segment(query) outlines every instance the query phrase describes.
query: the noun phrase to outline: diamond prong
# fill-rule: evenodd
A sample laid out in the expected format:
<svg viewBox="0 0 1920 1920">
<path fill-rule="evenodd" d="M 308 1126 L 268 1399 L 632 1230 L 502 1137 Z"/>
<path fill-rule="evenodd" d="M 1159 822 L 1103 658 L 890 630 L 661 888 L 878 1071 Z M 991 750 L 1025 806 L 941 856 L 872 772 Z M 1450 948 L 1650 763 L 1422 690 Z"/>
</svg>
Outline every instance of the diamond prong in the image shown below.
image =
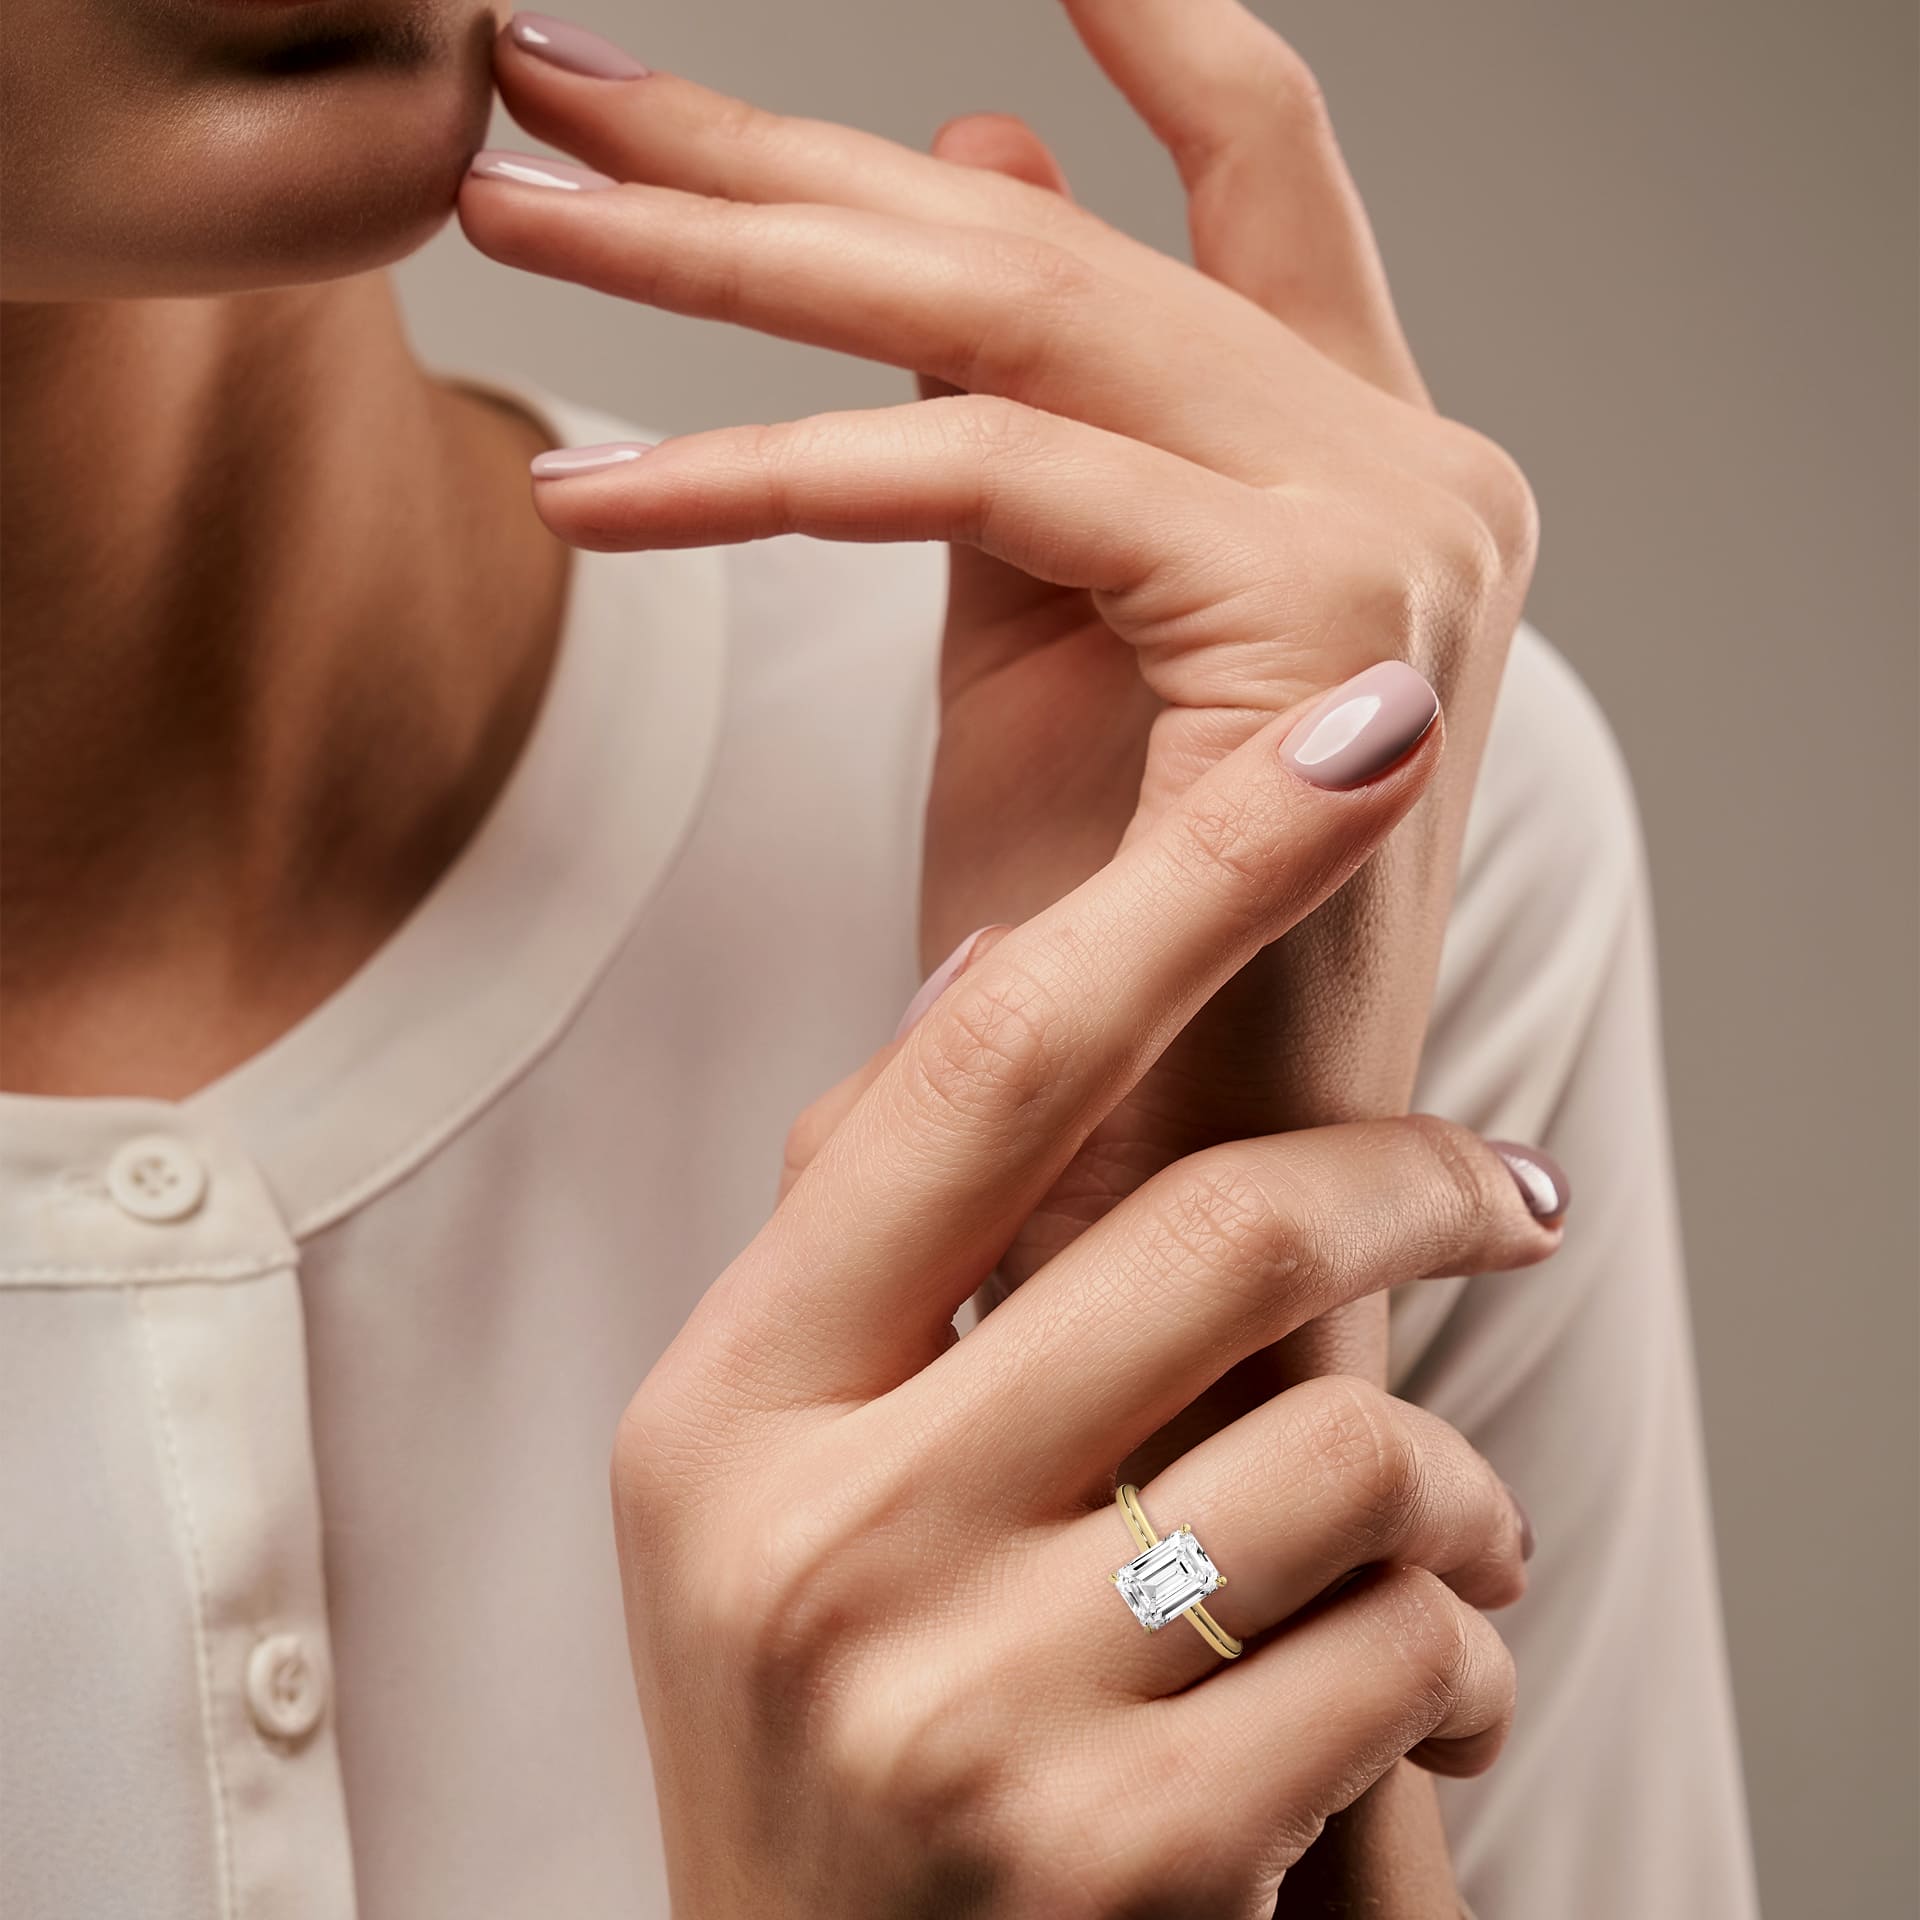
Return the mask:
<svg viewBox="0 0 1920 1920">
<path fill-rule="evenodd" d="M 1216 1574 L 1214 1585 L 1216 1590 L 1224 1587 L 1227 1583 L 1227 1577 L 1223 1574 Z"/>
<path fill-rule="evenodd" d="M 1193 1530 L 1190 1524 L 1183 1521 L 1179 1526 L 1178 1531 L 1184 1534 L 1191 1535 Z"/>
</svg>

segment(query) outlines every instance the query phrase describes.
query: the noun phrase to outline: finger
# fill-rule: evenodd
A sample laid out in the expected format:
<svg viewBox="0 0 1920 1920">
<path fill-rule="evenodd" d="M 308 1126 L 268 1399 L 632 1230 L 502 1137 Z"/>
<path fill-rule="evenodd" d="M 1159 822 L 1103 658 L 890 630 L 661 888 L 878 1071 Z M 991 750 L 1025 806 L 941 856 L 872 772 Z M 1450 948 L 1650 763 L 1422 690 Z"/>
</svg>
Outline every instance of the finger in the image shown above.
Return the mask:
<svg viewBox="0 0 1920 1920">
<path fill-rule="evenodd" d="M 922 1385 L 969 1409 L 968 1424 L 997 1437 L 1016 1425 L 1022 1441 L 1007 1498 L 1096 1496 L 1114 1467 L 1236 1364 L 1331 1309 L 1398 1283 L 1428 1277 L 1515 1269 L 1545 1259 L 1560 1243 L 1559 1224 L 1537 1218 L 1503 1155 L 1462 1127 L 1425 1116 L 1330 1127 L 1209 1149 L 1159 1173 L 1084 1233 L 994 1312 Z M 1024 1383 L 1043 1376 L 1050 1384 L 1043 1402 L 1031 1405 Z"/>
<path fill-rule="evenodd" d="M 1071 201 L 1073 196 L 1063 169 L 1042 139 L 1016 115 L 980 112 L 949 121 L 936 134 L 931 148 L 935 157 L 950 164 L 1001 174 Z"/>
<path fill-rule="evenodd" d="M 1336 140 L 1318 84 L 1300 54 L 1235 0 L 1065 0 L 1066 11 L 1098 62 L 1170 152 L 1186 188 L 1195 265 L 1254 300 L 1335 361 L 1400 397 L 1424 405 L 1428 398 L 1398 321 L 1371 227 Z"/>
<path fill-rule="evenodd" d="M 1007 634 L 1056 633 L 1077 615 L 1091 619 L 1085 608 L 1062 603 L 1061 590 L 974 547 L 953 544 L 949 549 L 947 642 L 941 671 L 944 686 L 984 670 L 987 659 L 1005 645 Z M 1040 137 L 1014 115 L 977 113 L 951 121 L 938 130 L 931 147 L 936 157 L 949 164 L 1005 174 L 1063 198 L 1072 198 L 1064 173 Z M 922 399 L 953 395 L 957 389 L 921 374 L 916 383 Z M 1123 660 L 1107 666 L 1130 672 L 1132 666 Z M 1056 618 L 1044 617 L 1050 601 L 1057 607 Z"/>
<path fill-rule="evenodd" d="M 650 186 L 589 181 L 518 157 L 488 152 L 477 156 L 459 195 L 459 216 L 470 241 L 495 260 L 670 311 L 724 321 L 932 376 L 966 392 L 1007 396 L 1159 445 L 1235 474 L 1275 478 L 1275 407 L 1303 348 L 1278 328 L 1256 362 L 1242 344 L 1222 339 L 1218 352 L 1247 369 L 1245 379 L 1169 396 L 1165 370 L 1208 350 L 1207 322 L 1174 302 L 1141 300 L 1080 254 L 1043 237 L 988 227 L 950 227 L 838 205 L 751 205 Z M 1304 389 L 1288 389 L 1296 418 L 1311 410 Z M 558 191 L 541 180 L 564 179 L 574 190 Z"/>
<path fill-rule="evenodd" d="M 1053 158 L 1009 116 L 969 115 L 941 130 L 934 153 L 920 153 L 860 129 L 771 112 L 664 72 L 626 72 L 635 64 L 610 45 L 571 27 L 534 15 L 518 15 L 496 42 L 496 76 L 504 102 L 524 129 L 617 180 L 649 183 L 712 199 L 762 205 L 798 203 L 866 210 L 925 225 L 984 228 L 1069 248 L 1143 295 L 1179 294 L 1202 305 L 1211 323 L 1245 338 L 1249 350 L 1273 350 L 1273 329 L 1256 310 L 1204 276 L 1075 206 Z"/>
<path fill-rule="evenodd" d="M 678 547 L 801 533 L 822 540 L 946 540 L 976 547 L 1044 582 L 1094 591 L 1123 634 L 1146 648 L 1178 651 L 1180 686 L 1158 688 L 1165 700 L 1198 695 L 1191 664 L 1206 644 L 1230 630 L 1247 655 L 1235 663 L 1236 687 L 1212 687 L 1216 696 L 1240 693 L 1271 711 L 1300 699 L 1309 682 L 1285 671 L 1284 636 L 1303 622 L 1299 588 L 1274 561 L 1289 549 L 1301 560 L 1311 533 L 1286 493 L 1252 489 L 1157 447 L 1004 398 L 952 396 L 771 426 L 720 428 L 651 446 L 609 447 L 600 466 L 586 449 L 569 449 L 536 466 L 536 507 L 552 531 L 579 548 Z M 1210 624 L 1193 572 L 1203 562 L 1220 619 Z"/>
<path fill-rule="evenodd" d="M 531 134 L 620 179 L 672 186 L 697 194 L 745 202 L 811 202 L 914 215 L 928 221 L 974 223 L 997 212 L 1011 220 L 1035 202 L 1019 172 L 994 168 L 1000 179 L 961 172 L 948 162 L 860 129 L 770 111 L 660 70 L 607 77 L 556 60 L 551 21 L 517 14 L 496 41 L 495 72 L 501 97 L 516 122 Z"/>
<path fill-rule="evenodd" d="M 1489 1621 L 1423 1569 L 1395 1567 L 1364 1575 L 1327 1604 L 1186 1692 L 1133 1708 L 1156 1752 L 1181 1754 L 1181 1765 L 1156 1772 L 1157 1813 L 1176 1832 L 1208 1831 L 1226 1848 L 1277 1849 L 1276 1871 L 1304 1850 L 1322 1820 L 1349 1804 L 1406 1754 L 1437 1771 L 1463 1775 L 1481 1772 L 1495 1760 L 1511 1722 L 1514 1697 L 1513 1660 Z"/>
<path fill-rule="evenodd" d="M 776 1199 L 783 1200 L 817 1155 L 822 1146 L 878 1076 L 896 1049 L 890 1043 L 812 1102 L 795 1118 L 784 1144 Z"/>
<path fill-rule="evenodd" d="M 666 73 L 624 74 L 623 55 L 592 36 L 586 71 L 580 70 L 580 29 L 521 14 L 496 42 L 496 75 L 503 98 L 519 125 L 605 174 L 721 201 L 765 205 L 801 203 L 886 214 L 915 225 L 996 231 L 1009 243 L 1073 256 L 1129 296 L 1126 309 L 1178 315 L 1190 335 L 1181 357 L 1226 368 L 1270 362 L 1280 381 L 1270 395 L 1242 380 L 1233 399 L 1238 412 L 1284 402 L 1297 416 L 1315 368 L 1326 371 L 1323 359 L 1233 286 L 1143 244 L 1072 203 L 1056 164 L 1034 142 L 956 122 L 958 148 L 925 155 L 856 128 L 770 112 Z M 974 142 L 988 144 L 1012 164 L 976 158 L 958 165 Z M 1257 451 L 1264 438 L 1249 423 L 1240 447 Z M 556 43 L 574 51 L 556 60 Z"/>
<path fill-rule="evenodd" d="M 783 1200 L 843 1120 L 897 1052 L 900 1041 L 945 988 L 971 964 L 991 951 L 1010 929 L 1003 925 L 992 925 L 969 935 L 919 989 L 902 1017 L 892 1041 L 874 1052 L 864 1063 L 804 1109 L 793 1124 L 785 1141 L 778 1194 Z"/>
<path fill-rule="evenodd" d="M 1475 1607 L 1500 1607 L 1525 1592 L 1523 1524 L 1511 1495 L 1483 1457 L 1450 1425 L 1356 1377 L 1326 1376 L 1290 1389 L 1178 1459 L 1144 1488 L 1141 1503 L 1163 1534 L 1188 1524 L 1226 1580 L 1203 1604 L 1227 1633 L 1248 1642 L 1282 1624 L 1362 1566 L 1391 1563 L 1425 1567 Z M 1201 1636 L 1175 1620 L 1149 1637 L 1129 1632 L 1131 1617 L 1108 1610 L 1105 1633 L 1089 1641 L 1108 1669 L 1129 1672 L 1144 1697 L 1174 1692 L 1209 1673 L 1219 1658 Z M 1093 1551 L 1090 1540 L 1132 1557 L 1110 1502 L 1069 1529 L 1063 1544 L 1083 1566 Z"/>
<path fill-rule="evenodd" d="M 562 540 L 595 550 L 706 545 L 794 533 L 839 540 L 941 540 L 978 548 L 1036 580 L 1092 591 L 1109 627 L 1134 646 L 1152 693 L 1183 708 L 1241 710 L 1238 738 L 1253 728 L 1248 716 L 1284 709 L 1378 655 L 1365 650 L 1373 631 L 1354 610 L 1405 589 L 1384 576 L 1377 546 L 1341 544 L 1344 531 L 1285 489 L 1254 489 L 1141 441 L 1007 400 L 959 396 L 779 425 L 714 430 L 644 447 L 560 451 L 537 464 L 536 502 L 543 520 Z"/>
<path fill-rule="evenodd" d="M 945 991 L 822 1150 L 755 1244 L 701 1304 L 735 1367 L 778 1375 L 791 1393 L 873 1396 L 919 1370 L 946 1348 L 949 1324 L 1089 1133 L 1219 986 L 1341 884 L 1413 802 L 1437 764 L 1437 702 L 1428 694 L 1427 727 L 1415 737 L 1404 710 L 1374 728 L 1370 769 L 1338 792 L 1313 784 L 1288 758 L 1302 747 L 1285 720 L 1273 722 L 1205 775 L 1106 868 L 1005 939 Z"/>
</svg>

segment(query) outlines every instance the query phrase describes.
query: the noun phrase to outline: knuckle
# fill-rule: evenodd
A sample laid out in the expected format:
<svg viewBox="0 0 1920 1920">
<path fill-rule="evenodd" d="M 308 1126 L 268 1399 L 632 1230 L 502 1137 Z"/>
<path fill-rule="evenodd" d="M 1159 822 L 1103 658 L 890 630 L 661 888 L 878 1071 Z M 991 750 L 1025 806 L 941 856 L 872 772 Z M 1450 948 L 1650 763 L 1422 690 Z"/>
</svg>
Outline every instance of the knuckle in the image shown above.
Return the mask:
<svg viewBox="0 0 1920 1920">
<path fill-rule="evenodd" d="M 649 1378 L 630 1398 L 617 1422 L 609 1458 L 609 1479 L 616 1534 L 623 1543 L 655 1536 L 677 1515 L 676 1477 L 672 1465 L 676 1442 L 672 1424 Z M 641 1562 L 649 1568 L 656 1566 L 658 1555 L 644 1555 Z"/>
<path fill-rule="evenodd" d="M 1099 277 L 1090 263 L 1072 248 L 1042 236 L 998 232 L 987 244 L 997 257 L 999 283 L 1025 300 L 1042 302 L 1056 309 L 1078 310 L 1092 294 Z"/>
<path fill-rule="evenodd" d="M 706 102 L 703 116 L 709 123 L 707 131 L 715 147 L 723 152 L 740 150 L 767 137 L 777 122 L 774 116 L 750 101 L 737 97 L 716 95 Z"/>
<path fill-rule="evenodd" d="M 1432 423 L 1440 484 L 1477 518 L 1498 561 L 1501 578 L 1523 580 L 1530 575 L 1540 540 L 1538 502 L 1522 467 L 1508 450 L 1477 429 L 1455 420 L 1440 419 Z"/>
<path fill-rule="evenodd" d="M 1296 47 L 1271 31 L 1263 36 L 1258 57 L 1249 62 L 1250 76 L 1268 102 L 1277 104 L 1290 120 L 1318 126 L 1329 122 L 1329 112 L 1324 87 L 1310 64 Z"/>
<path fill-rule="evenodd" d="M 1467 1608 L 1436 1574 L 1420 1567 L 1398 1567 L 1383 1588 L 1393 1617 L 1396 1648 L 1435 1726 L 1448 1716 L 1465 1693 L 1473 1669 L 1476 1640 Z"/>
<path fill-rule="evenodd" d="M 1224 110 L 1215 122 L 1216 133 L 1198 129 L 1193 144 L 1215 155 L 1240 127 L 1279 124 L 1290 134 L 1315 133 L 1331 125 L 1323 87 L 1311 66 L 1293 45 L 1268 28 L 1253 38 L 1223 78 Z"/>
<path fill-rule="evenodd" d="M 1418 1183 L 1428 1197 L 1441 1233 L 1450 1240 L 1465 1238 L 1496 1216 L 1502 1197 L 1491 1176 L 1487 1150 L 1479 1137 L 1463 1125 L 1428 1114 L 1415 1114 L 1396 1123 L 1402 1127 L 1416 1157 Z"/>
<path fill-rule="evenodd" d="M 616 1497 L 624 1501 L 629 1498 L 644 1498 L 652 1480 L 646 1468 L 653 1455 L 656 1425 L 652 1406 L 644 1387 L 630 1398 L 618 1419 L 612 1450 L 610 1470 Z"/>
<path fill-rule="evenodd" d="M 938 453 L 948 455 L 966 476 L 954 500 L 957 537 L 989 546 L 1007 500 L 1019 490 L 1008 482 L 1046 456 L 1046 425 L 1036 410 L 1015 400 L 992 394 L 967 394 L 927 403 L 930 411 L 937 410 L 931 426 L 939 439 Z"/>
<path fill-rule="evenodd" d="M 1354 564 L 1355 579 L 1343 597 L 1364 621 L 1374 649 L 1417 666 L 1446 695 L 1457 685 L 1485 624 L 1484 616 L 1505 571 L 1489 532 L 1469 505 L 1451 490 L 1422 481 L 1395 491 L 1390 524 L 1372 519 L 1364 555 Z"/>
<path fill-rule="evenodd" d="M 782 1171 L 785 1176 L 796 1177 L 810 1165 L 824 1143 L 830 1130 L 828 1119 L 816 1103 L 803 1110 L 790 1127 L 783 1143 L 782 1156 Z"/>
<path fill-rule="evenodd" d="M 1484 1607 L 1496 1608 L 1512 1604 L 1525 1595 L 1528 1581 L 1519 1521 L 1513 1498 L 1489 1462 L 1476 1454 L 1480 1475 L 1477 1494 L 1481 1527 L 1492 1562 L 1485 1593 L 1476 1597 Z"/>
<path fill-rule="evenodd" d="M 1464 429 L 1469 441 L 1464 461 L 1468 498 L 1490 538 L 1507 576 L 1523 578 L 1531 573 L 1539 542 L 1539 512 L 1536 496 L 1520 464 L 1503 446 L 1472 429 Z"/>
<path fill-rule="evenodd" d="M 1037 1102 L 1056 1079 L 1072 1046 L 1072 1025 L 1055 991 L 1024 972 L 1002 968 L 989 979 L 970 981 L 966 975 L 932 1016 L 914 1030 L 905 1053 L 910 1073 L 924 1104 L 936 1114 L 972 1124 L 988 1118 L 1014 1117 Z"/>
<path fill-rule="evenodd" d="M 1474 615 L 1489 602 L 1506 578 L 1506 562 L 1490 527 L 1470 505 L 1448 494 L 1434 534 L 1432 564 L 1437 580 L 1438 596 L 1446 609 Z"/>
<path fill-rule="evenodd" d="M 970 391 L 1032 381 L 1054 357 L 1062 340 L 1072 338 L 1073 321 L 1093 297 L 1098 276 L 1094 268 L 1072 248 L 1038 235 L 983 229 L 974 234 L 965 264 L 970 322 L 952 352 L 950 364 L 943 370 L 955 385 Z"/>
<path fill-rule="evenodd" d="M 1360 1377 L 1333 1375 L 1311 1381 L 1294 1391 L 1303 1398 L 1308 1456 L 1323 1481 L 1356 1517 L 1356 1531 L 1368 1542 L 1385 1547 L 1404 1536 L 1422 1502 L 1424 1474 L 1419 1451 L 1388 1394 Z"/>
<path fill-rule="evenodd" d="M 1228 914 L 1235 926 L 1248 931 L 1264 930 L 1279 901 L 1282 877 L 1271 817 L 1258 797 L 1216 791 L 1203 797 L 1191 797 L 1172 817 L 1164 844 L 1181 886 L 1188 892 L 1200 891 L 1213 909 Z"/>
<path fill-rule="evenodd" d="M 1154 1183 L 1155 1218 L 1160 1233 L 1211 1278 L 1243 1272 L 1264 1278 L 1289 1240 L 1288 1226 L 1263 1184 L 1232 1149 L 1221 1148 L 1196 1154 L 1177 1164 Z M 1271 1291 L 1263 1284 L 1258 1290 L 1263 1301 Z"/>
<path fill-rule="evenodd" d="M 1431 517 L 1431 502 L 1416 490 L 1398 489 L 1389 502 L 1369 503 L 1349 528 L 1342 552 L 1328 573 L 1327 606 L 1339 609 L 1341 622 L 1365 636 L 1370 657 L 1402 659 L 1428 671 L 1432 665 L 1422 638 L 1431 621 L 1437 572 L 1431 560 L 1426 529 Z"/>
<path fill-rule="evenodd" d="M 953 396 L 926 403 L 939 428 L 963 452 L 988 455 L 1011 449 L 1017 452 L 1030 446 L 1035 439 L 1037 422 L 1032 409 L 1004 396 L 983 394 Z"/>
</svg>

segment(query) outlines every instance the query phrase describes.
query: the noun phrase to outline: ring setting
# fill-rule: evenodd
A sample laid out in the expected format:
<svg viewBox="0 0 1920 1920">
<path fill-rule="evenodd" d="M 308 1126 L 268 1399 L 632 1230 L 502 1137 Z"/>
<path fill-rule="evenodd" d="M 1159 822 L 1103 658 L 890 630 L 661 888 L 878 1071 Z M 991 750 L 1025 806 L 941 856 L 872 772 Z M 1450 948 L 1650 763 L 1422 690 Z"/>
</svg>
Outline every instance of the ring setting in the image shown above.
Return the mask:
<svg viewBox="0 0 1920 1920">
<path fill-rule="evenodd" d="M 1141 1553 L 1110 1575 L 1112 1582 L 1145 1631 L 1156 1632 L 1172 1618 L 1185 1618 L 1222 1658 L 1237 1658 L 1244 1644 L 1221 1628 L 1207 1612 L 1201 1601 L 1227 1582 L 1186 1523 L 1161 1539 L 1147 1520 L 1135 1485 L 1121 1484 L 1115 1499 Z"/>
</svg>

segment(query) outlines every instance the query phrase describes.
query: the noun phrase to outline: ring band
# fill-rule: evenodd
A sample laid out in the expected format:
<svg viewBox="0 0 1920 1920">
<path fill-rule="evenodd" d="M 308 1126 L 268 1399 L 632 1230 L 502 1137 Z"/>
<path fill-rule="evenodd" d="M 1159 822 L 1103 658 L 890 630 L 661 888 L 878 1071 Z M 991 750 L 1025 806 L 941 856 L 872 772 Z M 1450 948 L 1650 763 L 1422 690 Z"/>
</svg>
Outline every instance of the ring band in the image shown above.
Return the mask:
<svg viewBox="0 0 1920 1920">
<path fill-rule="evenodd" d="M 1125 1482 L 1118 1487 L 1115 1500 L 1141 1552 L 1110 1578 L 1145 1630 L 1156 1631 L 1171 1617 L 1185 1617 L 1214 1651 L 1229 1660 L 1243 1653 L 1243 1643 L 1220 1627 L 1201 1603 L 1202 1596 L 1227 1583 L 1185 1523 L 1163 1541 L 1158 1537 L 1143 1511 L 1137 1486 Z"/>
</svg>

